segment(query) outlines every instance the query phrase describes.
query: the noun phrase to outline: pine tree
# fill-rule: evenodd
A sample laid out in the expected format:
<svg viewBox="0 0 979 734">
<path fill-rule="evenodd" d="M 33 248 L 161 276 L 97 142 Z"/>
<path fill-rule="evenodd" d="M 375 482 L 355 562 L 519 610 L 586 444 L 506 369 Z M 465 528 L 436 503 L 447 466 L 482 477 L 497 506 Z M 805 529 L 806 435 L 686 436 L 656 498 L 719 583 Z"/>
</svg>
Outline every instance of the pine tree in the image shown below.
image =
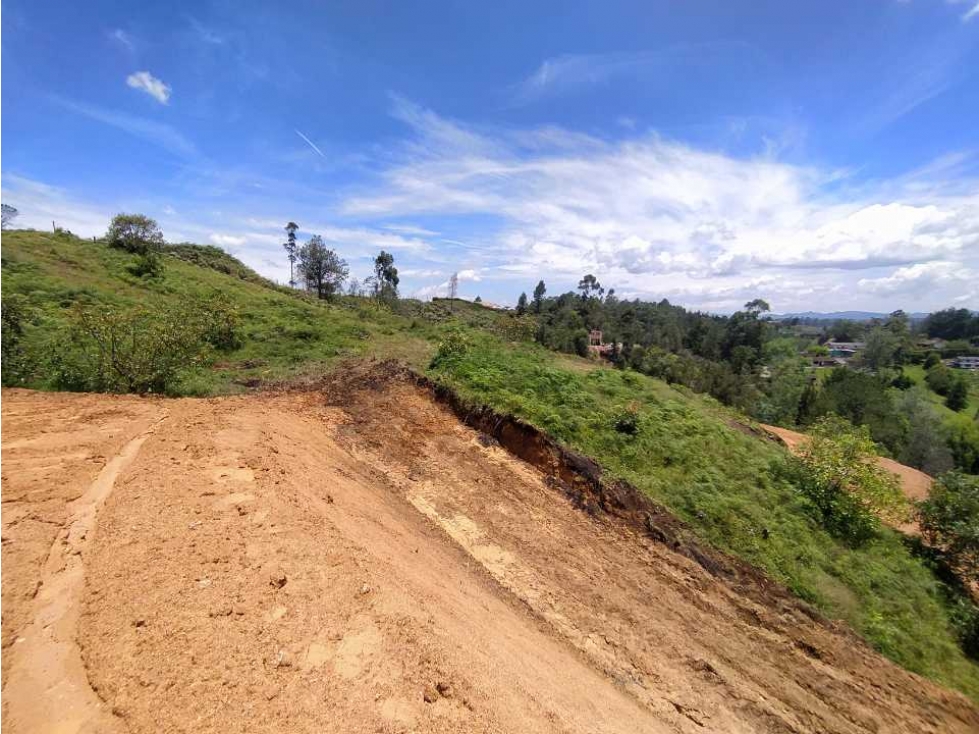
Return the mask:
<svg viewBox="0 0 979 734">
<path fill-rule="evenodd" d="M 298 254 L 298 249 L 296 239 L 296 233 L 298 229 L 298 225 L 290 221 L 285 227 L 287 234 L 287 242 L 282 245 L 287 253 L 287 257 L 290 264 L 290 276 L 289 283 L 290 287 L 296 287 L 294 269 Z"/>
</svg>

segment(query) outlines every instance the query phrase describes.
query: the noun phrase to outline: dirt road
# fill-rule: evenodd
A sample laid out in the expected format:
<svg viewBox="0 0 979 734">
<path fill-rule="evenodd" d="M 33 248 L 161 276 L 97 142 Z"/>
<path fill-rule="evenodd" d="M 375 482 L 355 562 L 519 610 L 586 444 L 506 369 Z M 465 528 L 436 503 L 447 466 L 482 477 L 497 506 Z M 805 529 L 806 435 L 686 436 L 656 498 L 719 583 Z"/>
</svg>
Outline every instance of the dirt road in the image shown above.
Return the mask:
<svg viewBox="0 0 979 734">
<path fill-rule="evenodd" d="M 3 725 L 11 731 L 568 732 L 962 732 L 979 730 L 979 711 L 964 698 L 899 669 L 835 626 L 809 616 L 798 605 L 762 605 L 676 552 L 614 519 L 580 511 L 538 471 L 469 429 L 412 383 L 396 382 L 354 385 L 338 399 L 312 392 L 207 400 L 161 400 L 5 391 L 3 395 Z"/>
</svg>

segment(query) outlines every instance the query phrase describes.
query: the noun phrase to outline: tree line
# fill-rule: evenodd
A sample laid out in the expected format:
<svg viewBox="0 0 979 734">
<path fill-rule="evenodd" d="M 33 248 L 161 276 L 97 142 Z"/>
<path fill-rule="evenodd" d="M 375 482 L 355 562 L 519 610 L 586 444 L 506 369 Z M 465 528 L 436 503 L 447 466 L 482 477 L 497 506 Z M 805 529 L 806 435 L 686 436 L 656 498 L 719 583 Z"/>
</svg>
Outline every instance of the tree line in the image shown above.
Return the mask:
<svg viewBox="0 0 979 734">
<path fill-rule="evenodd" d="M 944 347 L 957 353 L 978 352 L 968 339 L 976 339 L 979 318 L 963 308 L 938 311 L 913 328 L 909 317 L 902 310 L 868 323 L 840 322 L 825 325 L 816 335 L 800 332 L 798 321 L 772 321 L 768 302 L 755 298 L 730 316 L 691 311 L 664 300 L 657 302 L 619 299 L 612 288 L 606 289 L 593 274 L 586 274 L 575 290 L 548 298 L 546 285 L 541 279 L 530 298 L 523 292 L 517 302 L 517 315 L 530 314 L 536 318 L 536 341 L 552 349 L 587 356 L 590 330 L 601 330 L 606 356 L 615 366 L 631 369 L 705 393 L 764 422 L 805 429 L 826 415 L 838 415 L 859 426 L 867 426 L 875 442 L 891 457 L 934 474 L 953 468 L 979 474 L 979 414 L 960 421 L 945 420 L 936 407 L 934 392 L 951 411 L 962 412 L 968 407 L 968 381 L 962 371 L 949 369 L 931 347 L 920 345 L 924 336 L 955 340 Z M 828 353 L 827 342 L 831 339 L 866 342 L 864 350 L 847 366 L 822 373 L 822 380 L 811 367 L 812 357 Z M 917 364 L 925 370 L 925 384 L 917 386 L 904 369 Z"/>
<path fill-rule="evenodd" d="M 288 237 L 283 244 L 290 267 L 289 285 L 294 288 L 298 286 L 322 299 L 330 299 L 344 292 L 344 284 L 349 280 L 349 264 L 333 249 L 328 247 L 321 236 L 317 234 L 312 235 L 306 243 L 300 245 L 297 240 L 298 225 L 291 221 L 284 227 Z M 355 278 L 348 282 L 347 295 L 360 296 L 367 295 L 385 301 L 397 300 L 400 279 L 393 255 L 382 250 L 373 262 L 373 273 L 362 284 Z"/>
</svg>

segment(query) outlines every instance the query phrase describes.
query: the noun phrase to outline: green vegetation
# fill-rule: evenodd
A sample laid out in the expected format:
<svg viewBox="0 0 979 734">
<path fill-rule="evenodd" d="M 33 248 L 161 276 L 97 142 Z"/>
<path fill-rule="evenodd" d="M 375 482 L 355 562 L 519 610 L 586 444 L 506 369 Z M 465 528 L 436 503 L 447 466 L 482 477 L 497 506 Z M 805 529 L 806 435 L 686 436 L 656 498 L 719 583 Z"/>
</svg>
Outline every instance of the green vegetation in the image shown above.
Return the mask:
<svg viewBox="0 0 979 734">
<path fill-rule="evenodd" d="M 507 344 L 491 336 L 474 333 L 443 346 L 431 366 L 433 376 L 455 388 L 464 398 L 525 419 L 575 449 L 595 458 L 614 476 L 624 478 L 675 512 L 711 543 L 762 568 L 830 616 L 845 619 L 882 653 L 908 668 L 979 698 L 979 664 L 967 658 L 959 644 L 958 618 L 973 607 L 955 588 L 939 579 L 926 557 L 914 554 L 898 533 L 884 526 L 857 547 L 834 536 L 820 522 L 808 497 L 793 482 L 784 451 L 731 427 L 737 416 L 718 402 L 634 372 L 600 368 L 581 369 L 582 362 L 562 362 L 546 349 L 527 344 Z"/>
<path fill-rule="evenodd" d="M 745 419 L 713 398 L 695 394 L 679 379 L 674 386 L 635 371 L 602 367 L 595 361 L 559 354 L 531 342 L 543 322 L 560 342 L 567 333 L 559 320 L 548 325 L 535 313 L 552 305 L 541 282 L 521 317 L 453 299 L 425 303 L 397 299 L 398 274 L 392 258 L 382 252 L 367 290 L 373 298 L 333 295 L 329 300 L 268 283 L 232 257 L 206 247 L 183 245 L 162 247 L 163 271 L 146 278 L 132 272 L 131 252 L 64 234 L 10 231 L 3 237 L 3 383 L 49 389 L 152 390 L 184 395 L 232 393 L 258 381 L 314 375 L 348 357 L 394 357 L 424 369 L 471 401 L 519 416 L 602 463 L 612 475 L 629 481 L 684 519 L 703 539 L 760 567 L 830 616 L 845 619 L 878 649 L 902 665 L 979 698 L 979 666 L 963 654 L 963 630 L 976 610 L 940 573 L 926 554 L 914 553 L 898 532 L 876 527 L 856 544 L 827 530 L 823 511 L 794 475 L 784 450 L 734 427 Z M 764 338 L 768 327 L 757 317 L 764 305 L 756 303 L 729 327 L 716 317 L 686 316 L 667 304 L 637 311 L 636 334 L 656 337 L 647 347 L 614 356 L 620 364 L 636 363 L 659 375 L 696 366 L 691 383 L 713 385 L 721 395 L 749 396 L 756 364 L 767 354 L 794 352 L 790 344 Z M 680 321 L 719 359 L 670 352 Z M 595 309 L 599 283 L 584 280 L 586 298 L 572 293 L 566 315 L 574 322 L 580 308 Z M 805 392 L 797 365 L 779 378 L 789 391 Z M 790 415 L 792 400 L 771 397 L 772 409 Z M 927 398 L 926 404 L 962 420 L 965 416 Z M 147 361 L 144 356 L 170 353 L 179 358 Z M 734 372 L 724 354 L 742 363 L 742 372 Z"/>
<path fill-rule="evenodd" d="M 979 581 L 979 477 L 951 472 L 942 477 L 933 488 L 929 498 L 921 504 L 920 521 L 923 533 L 933 546 L 941 549 L 948 557 L 951 565 L 961 570 L 969 580 Z"/>
<path fill-rule="evenodd" d="M 77 362 L 84 344 L 79 342 L 77 307 L 100 307 L 118 315 L 141 308 L 139 319 L 150 325 L 175 321 L 181 312 L 219 296 L 234 307 L 239 323 L 235 347 L 205 350 L 204 356 L 176 368 L 166 382 L 170 394 L 218 394 L 236 392 L 259 380 L 273 380 L 319 371 L 344 358 L 359 356 L 397 357 L 415 365 L 427 364 L 448 313 L 445 305 L 398 301 L 393 308 L 364 298 L 339 298 L 332 302 L 320 301 L 299 292 L 269 284 L 229 255 L 216 256 L 215 248 L 184 245 L 163 248 L 163 276 L 144 279 L 131 271 L 131 253 L 70 235 L 8 230 L 3 236 L 4 383 L 43 389 L 57 389 L 68 385 L 58 366 Z M 455 319 L 487 326 L 495 322 L 497 312 L 458 301 Z M 102 382 L 104 389 L 123 389 L 118 383 Z"/>
<path fill-rule="evenodd" d="M 850 543 L 858 545 L 866 542 L 879 532 L 881 518 L 893 523 L 907 520 L 909 511 L 896 476 L 885 470 L 874 461 L 876 455 L 874 443 L 866 426 L 855 427 L 843 418 L 832 414 L 819 420 L 811 427 L 809 438 L 797 457 L 790 460 L 791 476 L 818 512 L 822 525 L 835 535 Z"/>
</svg>

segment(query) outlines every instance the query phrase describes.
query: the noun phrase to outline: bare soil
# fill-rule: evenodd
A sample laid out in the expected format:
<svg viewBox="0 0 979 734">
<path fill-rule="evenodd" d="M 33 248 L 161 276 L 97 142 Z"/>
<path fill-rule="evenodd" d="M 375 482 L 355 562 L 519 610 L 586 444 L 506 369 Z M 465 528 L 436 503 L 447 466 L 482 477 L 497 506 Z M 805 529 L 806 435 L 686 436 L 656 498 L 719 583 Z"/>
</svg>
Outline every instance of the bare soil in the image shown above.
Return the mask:
<svg viewBox="0 0 979 734">
<path fill-rule="evenodd" d="M 9 390 L 3 392 L 3 724 L 11 732 L 323 732 L 973 732 L 979 730 L 979 710 L 967 699 L 890 664 L 845 629 L 787 602 L 764 602 L 613 514 L 584 511 L 539 470 L 463 424 L 425 389 L 408 381 L 377 378 L 316 390 L 220 399 L 158 400 Z"/>
</svg>

